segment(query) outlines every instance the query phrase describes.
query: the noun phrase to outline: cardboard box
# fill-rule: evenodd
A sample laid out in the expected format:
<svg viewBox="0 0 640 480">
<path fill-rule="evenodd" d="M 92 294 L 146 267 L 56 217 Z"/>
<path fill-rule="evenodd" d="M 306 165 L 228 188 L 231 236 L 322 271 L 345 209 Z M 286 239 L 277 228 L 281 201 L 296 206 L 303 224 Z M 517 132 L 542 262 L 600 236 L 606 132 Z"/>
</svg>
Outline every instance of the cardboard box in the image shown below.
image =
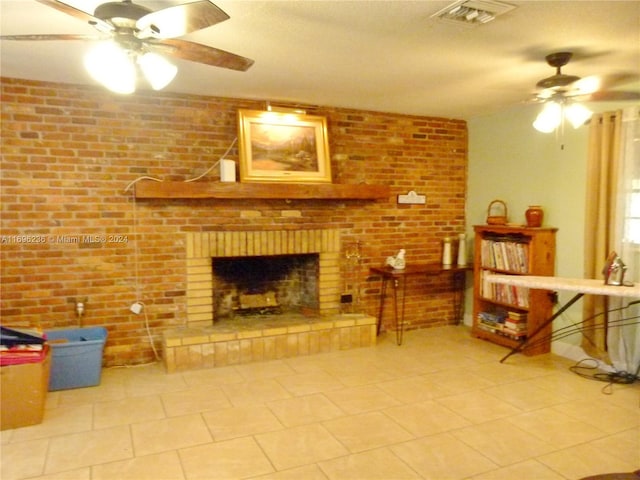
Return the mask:
<svg viewBox="0 0 640 480">
<path fill-rule="evenodd" d="M 41 423 L 43 418 L 50 373 L 51 355 L 50 348 L 46 345 L 44 359 L 40 362 L 9 365 L 0 367 L 0 430 L 11 429 Z"/>
</svg>

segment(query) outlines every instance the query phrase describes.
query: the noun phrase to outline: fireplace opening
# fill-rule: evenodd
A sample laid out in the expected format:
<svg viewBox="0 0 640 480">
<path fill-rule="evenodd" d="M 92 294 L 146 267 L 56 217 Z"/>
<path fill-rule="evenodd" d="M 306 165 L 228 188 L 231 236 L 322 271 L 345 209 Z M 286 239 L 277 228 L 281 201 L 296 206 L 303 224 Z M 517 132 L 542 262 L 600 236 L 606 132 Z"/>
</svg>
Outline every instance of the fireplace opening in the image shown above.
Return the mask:
<svg viewBox="0 0 640 480">
<path fill-rule="evenodd" d="M 212 257 L 214 312 L 214 322 L 241 316 L 245 317 L 271 315 L 279 315 L 292 313 L 301 314 L 317 314 L 319 310 L 318 280 L 319 274 L 319 254 L 299 254 L 229 257 Z"/>
</svg>

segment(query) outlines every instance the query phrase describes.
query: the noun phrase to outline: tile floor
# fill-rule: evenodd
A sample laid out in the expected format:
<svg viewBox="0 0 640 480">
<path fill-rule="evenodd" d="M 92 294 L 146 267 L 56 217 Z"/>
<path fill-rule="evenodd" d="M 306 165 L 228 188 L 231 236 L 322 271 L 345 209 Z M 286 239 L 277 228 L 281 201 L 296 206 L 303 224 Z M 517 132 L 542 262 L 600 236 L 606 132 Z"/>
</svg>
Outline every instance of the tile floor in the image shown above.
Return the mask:
<svg viewBox="0 0 640 480">
<path fill-rule="evenodd" d="M 567 370 L 573 362 L 550 355 L 537 357 L 513 356 L 504 365 L 497 362 L 507 350 L 471 337 L 466 327 L 445 327 L 407 332 L 404 345 L 397 346 L 392 335 L 380 337 L 378 346 L 263 363 L 168 374 L 158 365 L 103 370 L 101 386 L 49 393 L 45 421 L 40 425 L 1 432 L 1 479 L 33 479 L 106 480 L 251 479 L 340 480 L 399 479 L 550 480 L 575 479 L 601 472 L 628 471 L 640 468 L 640 384 L 614 387 L 611 395 L 603 393 L 604 384 L 584 379 Z"/>
</svg>

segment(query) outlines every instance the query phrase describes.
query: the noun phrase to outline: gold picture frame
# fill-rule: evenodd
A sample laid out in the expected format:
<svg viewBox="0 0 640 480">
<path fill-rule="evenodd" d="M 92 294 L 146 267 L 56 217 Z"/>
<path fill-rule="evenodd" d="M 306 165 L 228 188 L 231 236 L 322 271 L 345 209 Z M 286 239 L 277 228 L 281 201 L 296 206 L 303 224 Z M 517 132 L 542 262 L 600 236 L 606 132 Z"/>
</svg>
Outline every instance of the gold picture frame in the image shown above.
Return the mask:
<svg viewBox="0 0 640 480">
<path fill-rule="evenodd" d="M 267 183 L 271 182 L 290 183 L 332 183 L 327 131 L 327 122 L 325 117 L 304 114 L 251 110 L 238 110 L 239 134 L 239 165 L 241 182 L 256 182 Z"/>
</svg>

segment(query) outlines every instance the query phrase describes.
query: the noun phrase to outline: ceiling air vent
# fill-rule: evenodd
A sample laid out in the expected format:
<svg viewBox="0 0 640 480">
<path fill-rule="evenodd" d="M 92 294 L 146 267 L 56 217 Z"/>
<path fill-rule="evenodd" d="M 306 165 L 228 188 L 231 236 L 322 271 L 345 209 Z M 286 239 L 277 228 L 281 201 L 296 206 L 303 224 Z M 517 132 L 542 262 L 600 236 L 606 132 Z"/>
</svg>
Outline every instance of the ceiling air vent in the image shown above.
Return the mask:
<svg viewBox="0 0 640 480">
<path fill-rule="evenodd" d="M 471 26 L 484 24 L 493 20 L 498 16 L 503 14 L 515 8 L 515 6 L 491 0 L 462 0 L 454 3 L 439 11 L 431 16 L 444 21 L 467 25 Z"/>
</svg>

